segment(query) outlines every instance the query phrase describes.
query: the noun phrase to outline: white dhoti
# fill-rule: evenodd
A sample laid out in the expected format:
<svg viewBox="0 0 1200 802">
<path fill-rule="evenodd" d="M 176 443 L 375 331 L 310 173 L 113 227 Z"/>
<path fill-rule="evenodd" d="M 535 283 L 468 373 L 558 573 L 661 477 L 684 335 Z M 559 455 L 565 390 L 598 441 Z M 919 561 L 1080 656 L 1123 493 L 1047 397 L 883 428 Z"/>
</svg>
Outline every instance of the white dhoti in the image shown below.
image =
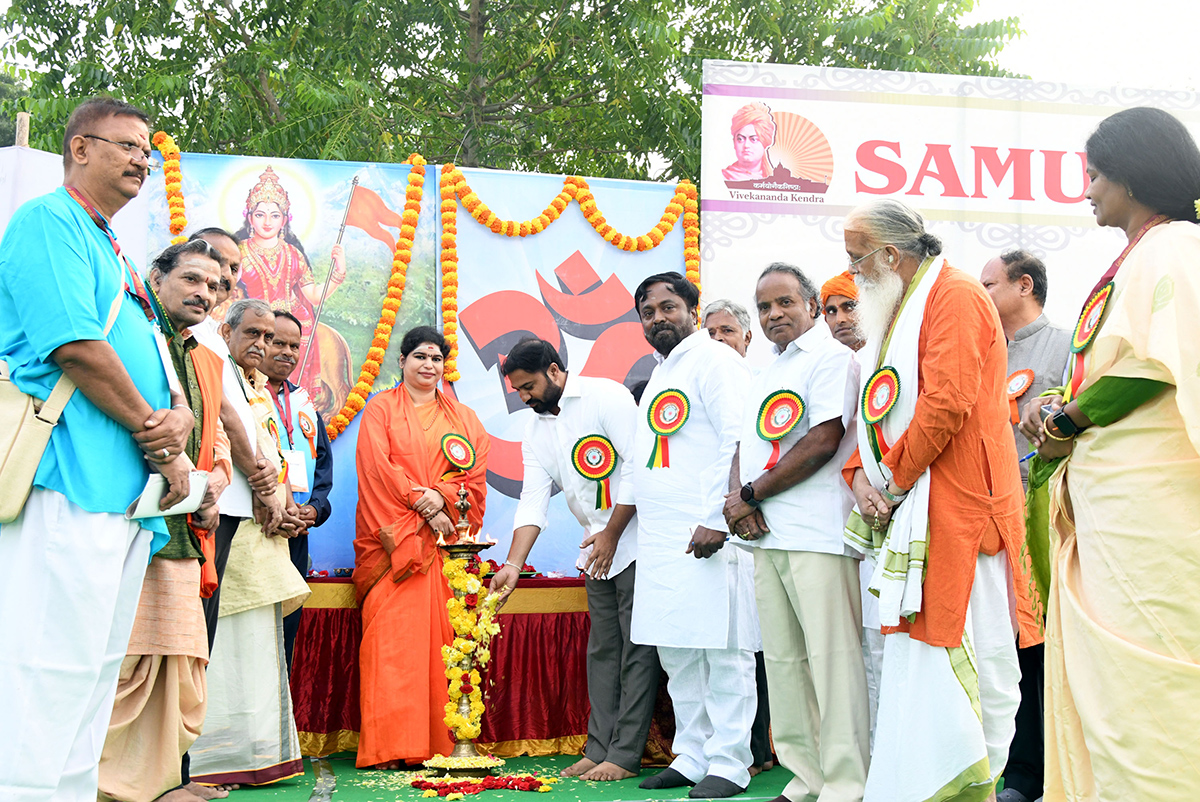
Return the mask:
<svg viewBox="0 0 1200 802">
<path fill-rule="evenodd" d="M 210 784 L 233 783 L 256 784 L 269 783 L 304 773 L 291 701 L 283 639 L 282 604 L 276 603 L 221 618 L 207 674 L 209 705 L 202 733 L 190 749 L 192 781 Z"/>
<path fill-rule="evenodd" d="M 924 802 L 928 800 L 984 800 L 1004 768 L 1015 727 L 1015 714 L 1020 701 L 1015 618 L 1007 554 L 1001 552 L 994 556 L 978 555 L 962 645 L 954 648 L 934 647 L 899 633 L 885 635 L 877 727 L 864 802 Z"/>
<path fill-rule="evenodd" d="M 97 790 L 98 766 L 149 557 L 152 534 L 119 514 L 86 512 L 58 492 L 34 488 L 19 518 L 0 527 L 0 563 L 8 574 L 0 589 L 0 723 L 0 800 L 76 800 L 94 802 Z"/>
<path fill-rule="evenodd" d="M 291 562 L 286 539 L 266 536 L 253 520 L 244 520 L 235 535 L 223 582 L 220 623 L 208 666 L 208 712 L 202 733 L 190 750 L 192 779 L 203 784 L 264 784 L 302 774 L 303 768 L 291 700 L 282 623 L 283 617 L 300 607 L 310 590 Z"/>
</svg>

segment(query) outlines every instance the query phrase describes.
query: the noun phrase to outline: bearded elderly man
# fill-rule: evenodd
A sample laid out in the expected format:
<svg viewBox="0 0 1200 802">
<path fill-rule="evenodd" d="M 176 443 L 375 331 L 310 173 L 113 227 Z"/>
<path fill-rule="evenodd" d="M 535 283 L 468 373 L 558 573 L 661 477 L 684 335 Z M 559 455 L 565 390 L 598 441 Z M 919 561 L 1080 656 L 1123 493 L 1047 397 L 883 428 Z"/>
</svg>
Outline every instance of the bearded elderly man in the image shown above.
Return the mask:
<svg viewBox="0 0 1200 802">
<path fill-rule="evenodd" d="M 210 594 L 216 585 L 212 531 L 219 519 L 215 489 L 207 492 L 199 511 L 165 518 L 171 540 L 153 557 L 147 570 L 127 655 L 122 664 L 117 696 L 100 763 L 99 788 L 102 795 L 123 802 L 157 799 L 182 802 L 195 802 L 196 797 L 182 787 L 181 759 L 203 725 L 207 701 L 205 674 L 208 652 L 201 596 Z M 172 364 L 188 404 L 195 412 L 195 422 L 184 453 L 196 467 L 226 481 L 231 469 L 227 444 L 220 426 L 222 359 L 195 341 L 188 328 L 206 318 L 220 286 L 219 257 L 206 242 L 191 242 L 170 246 L 155 259 L 148 277 L 152 307 L 167 341 Z"/>
<path fill-rule="evenodd" d="M 267 377 L 278 429 L 284 442 L 284 456 L 289 467 L 289 479 L 299 518 L 305 526 L 288 541 L 291 560 L 302 578 L 307 576 L 309 559 L 308 542 L 309 530 L 324 523 L 332 512 L 329 497 L 333 483 L 333 460 L 325 424 L 305 389 L 289 381 L 301 356 L 302 326 L 297 317 L 283 310 L 275 310 L 275 333 L 260 368 Z M 292 665 L 294 644 L 303 610 L 298 609 L 284 618 L 284 634 L 287 665 Z"/>
<path fill-rule="evenodd" d="M 877 725 L 865 800 L 977 800 L 990 796 L 1005 764 L 1019 698 L 1019 672 L 1014 640 L 1018 630 L 1023 646 L 1041 639 L 1029 594 L 1029 561 L 1024 545 L 1022 494 L 1009 420 L 1005 338 L 996 310 L 979 282 L 940 259 L 941 242 L 926 230 L 922 216 L 903 204 L 887 198 L 853 209 L 844 224 L 845 245 L 860 293 L 857 314 L 867 344 L 859 354 L 862 388 L 856 452 L 843 470 L 858 502 L 846 525 L 846 543 L 868 555 L 875 564 L 870 590 L 877 595 L 885 639 Z"/>
<path fill-rule="evenodd" d="M 743 792 L 750 780 L 750 733 L 756 710 L 754 652 L 761 649 L 752 585 L 744 576 L 742 564 L 752 558 L 741 548 L 722 548 L 728 536 L 723 510 L 730 468 L 740 432 L 744 395 L 751 373 L 735 352 L 696 328 L 697 288 L 678 273 L 663 273 L 646 278 L 634 292 L 635 307 L 658 362 L 641 397 L 632 463 L 639 523 L 631 638 L 635 643 L 657 646 L 676 716 L 675 759 L 666 770 L 641 782 L 641 788 L 657 789 L 693 785 L 690 798 L 729 797 Z"/>
<path fill-rule="evenodd" d="M 724 511 L 730 530 L 753 545 L 755 591 L 762 630 L 775 745 L 781 764 L 795 775 L 776 802 L 861 800 L 867 773 L 869 734 L 866 679 L 861 652 L 861 623 L 858 555 L 845 547 L 841 531 L 854 501 L 838 472 L 856 446 L 853 425 L 858 381 L 852 353 L 819 324 L 818 289 L 800 269 L 784 263 L 773 263 L 761 273 L 755 290 L 760 326 L 774 346 L 775 358 L 759 372 L 751 386 Z"/>
<path fill-rule="evenodd" d="M 274 335 L 274 312 L 263 300 L 243 299 L 232 304 L 220 329 L 236 367 L 234 393 L 241 392 L 253 411 L 257 446 L 277 475 L 276 499 L 284 508 L 283 521 L 272 535 L 253 519 L 243 519 L 233 540 L 222 591 L 221 620 L 208 668 L 209 708 L 204 730 L 190 751 L 192 781 L 208 785 L 241 783 L 265 784 L 297 775 L 303 770 L 290 694 L 282 625 L 283 617 L 299 608 L 309 593 L 306 583 L 292 564 L 286 539 L 303 530 L 290 489 L 266 376 L 259 369 Z"/>
</svg>

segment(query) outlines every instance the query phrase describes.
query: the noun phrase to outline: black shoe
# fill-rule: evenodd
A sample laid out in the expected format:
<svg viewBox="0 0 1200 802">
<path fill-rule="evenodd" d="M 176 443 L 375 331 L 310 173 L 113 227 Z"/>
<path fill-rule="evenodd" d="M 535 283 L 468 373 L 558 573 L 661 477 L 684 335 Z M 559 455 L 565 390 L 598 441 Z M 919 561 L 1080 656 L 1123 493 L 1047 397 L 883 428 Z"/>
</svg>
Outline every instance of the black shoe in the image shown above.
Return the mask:
<svg viewBox="0 0 1200 802">
<path fill-rule="evenodd" d="M 1007 788 L 997 794 L 997 802 L 1033 802 L 1027 796 L 1014 788 Z"/>
<path fill-rule="evenodd" d="M 639 788 L 651 790 L 689 786 L 696 785 L 677 771 L 668 767 L 658 774 L 646 778 L 639 784 Z"/>
<path fill-rule="evenodd" d="M 688 794 L 692 798 L 703 799 L 728 798 L 743 793 L 746 789 L 724 778 L 712 775 L 708 775 L 698 783 Z"/>
</svg>

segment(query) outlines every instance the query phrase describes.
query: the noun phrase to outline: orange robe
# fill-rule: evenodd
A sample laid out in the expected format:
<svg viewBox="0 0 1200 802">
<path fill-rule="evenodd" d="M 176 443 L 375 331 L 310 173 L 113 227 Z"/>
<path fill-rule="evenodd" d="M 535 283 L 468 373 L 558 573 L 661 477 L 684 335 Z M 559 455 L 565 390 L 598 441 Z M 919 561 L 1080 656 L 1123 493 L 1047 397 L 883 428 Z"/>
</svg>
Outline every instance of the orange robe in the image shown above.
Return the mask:
<svg viewBox="0 0 1200 802">
<path fill-rule="evenodd" d="M 1007 345 L 999 317 L 985 290 L 975 278 L 947 265 L 937 279 L 928 297 L 919 336 L 918 400 L 912 422 L 883 460 L 899 487 L 911 487 L 927 467 L 930 471 L 928 559 L 923 586 L 922 608 L 910 625 L 902 619 L 900 628 L 885 628 L 884 632 L 905 631 L 915 639 L 937 647 L 955 647 L 961 644 L 978 554 L 994 555 L 1004 548 L 1012 569 L 1021 647 L 1040 643 L 1040 611 L 1035 615 L 1030 589 L 1032 564 L 1025 546 L 1024 503 L 1007 399 Z M 862 461 L 856 450 L 842 472 L 848 484 Z"/>
<path fill-rule="evenodd" d="M 415 764 L 439 753 L 448 755 L 454 744 L 443 720 L 449 693 L 440 649 L 454 639 L 445 604 L 452 595 L 442 571 L 443 560 L 432 529 L 411 506 L 422 494 L 411 489 L 416 486 L 434 488 L 443 495 L 451 521 L 459 520 L 453 505 L 465 481 L 471 506 L 468 516 L 474 531 L 481 526 L 486 498 L 486 460 L 491 440 L 473 411 L 440 391 L 436 402 L 417 408 L 402 385 L 376 395 L 363 410 L 356 455 L 359 489 L 356 524 L 354 582 L 362 614 L 363 636 L 360 654 L 361 726 L 357 765 L 363 767 L 399 760 Z M 451 465 L 440 449 L 443 435 L 454 432 L 466 436 L 476 449 L 476 464 L 465 473 Z"/>
</svg>

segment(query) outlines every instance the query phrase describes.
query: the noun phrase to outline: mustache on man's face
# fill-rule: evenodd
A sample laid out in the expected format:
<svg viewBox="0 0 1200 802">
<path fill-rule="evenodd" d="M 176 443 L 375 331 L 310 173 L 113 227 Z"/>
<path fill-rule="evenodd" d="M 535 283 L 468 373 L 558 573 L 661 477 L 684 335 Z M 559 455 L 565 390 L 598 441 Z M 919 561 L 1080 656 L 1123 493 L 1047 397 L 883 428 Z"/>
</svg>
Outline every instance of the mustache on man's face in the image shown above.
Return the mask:
<svg viewBox="0 0 1200 802">
<path fill-rule="evenodd" d="M 293 355 L 282 353 L 273 357 L 274 361 L 295 365 L 298 361 Z"/>
<path fill-rule="evenodd" d="M 197 298 L 184 300 L 183 304 L 186 306 L 192 306 L 197 307 L 208 313 L 211 305 L 205 300 Z"/>
</svg>

